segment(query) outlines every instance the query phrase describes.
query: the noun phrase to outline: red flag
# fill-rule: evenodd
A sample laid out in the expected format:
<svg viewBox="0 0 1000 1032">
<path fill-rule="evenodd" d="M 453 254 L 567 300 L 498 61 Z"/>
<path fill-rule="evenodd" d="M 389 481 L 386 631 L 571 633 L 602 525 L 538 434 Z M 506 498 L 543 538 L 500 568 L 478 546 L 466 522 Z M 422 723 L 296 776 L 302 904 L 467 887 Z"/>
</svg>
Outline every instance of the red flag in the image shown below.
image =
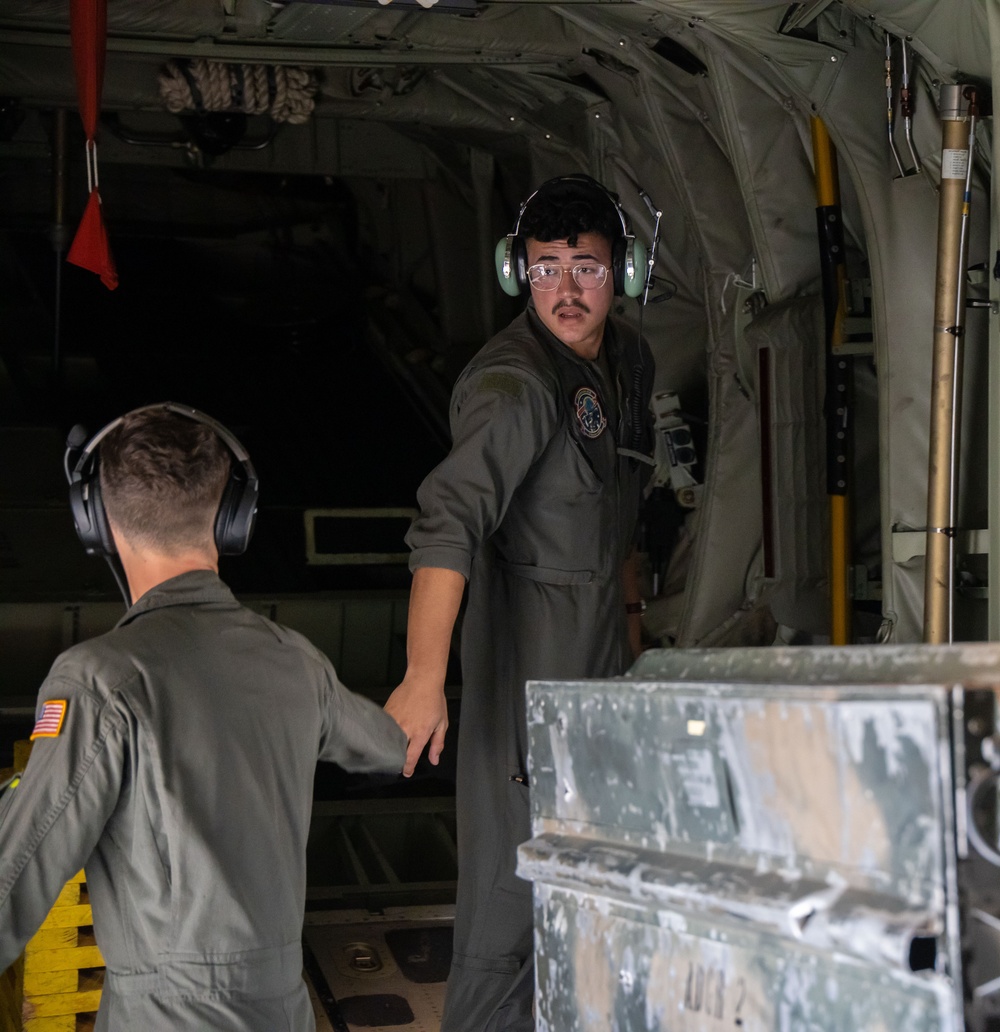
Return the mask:
<svg viewBox="0 0 1000 1032">
<path fill-rule="evenodd" d="M 109 289 L 114 290 L 118 285 L 118 276 L 113 256 L 110 251 L 107 235 L 102 216 L 98 191 L 96 187 L 91 193 L 75 237 L 67 255 L 67 261 L 98 274 L 103 284 Z"/>
<path fill-rule="evenodd" d="M 107 30 L 107 0 L 71 0 L 71 40 L 80 114 L 87 138 L 87 163 L 90 194 L 84 214 L 67 257 L 68 261 L 98 274 L 106 287 L 113 290 L 118 284 L 118 276 L 109 246 L 102 213 L 98 188 L 96 150 L 96 135 L 103 83 Z"/>
</svg>

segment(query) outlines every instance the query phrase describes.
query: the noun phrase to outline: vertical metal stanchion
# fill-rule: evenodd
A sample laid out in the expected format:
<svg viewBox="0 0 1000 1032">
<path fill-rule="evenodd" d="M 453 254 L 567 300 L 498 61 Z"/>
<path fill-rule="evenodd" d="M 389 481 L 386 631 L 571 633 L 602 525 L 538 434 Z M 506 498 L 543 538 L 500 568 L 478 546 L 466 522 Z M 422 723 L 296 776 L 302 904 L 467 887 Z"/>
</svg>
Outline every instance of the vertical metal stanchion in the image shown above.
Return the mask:
<svg viewBox="0 0 1000 1032">
<path fill-rule="evenodd" d="M 954 538 L 956 530 L 965 294 L 973 145 L 976 118 L 975 91 L 958 84 L 941 86 L 942 148 L 931 394 L 925 584 L 924 642 L 945 643 L 953 640 Z"/>
<path fill-rule="evenodd" d="M 989 553 L 987 561 L 988 598 L 987 603 L 987 636 L 990 641 L 1000 642 L 1000 317 L 1000 225 L 996 216 L 1000 209 L 1000 133 L 994 131 L 992 148 L 991 209 L 994 216 L 990 218 L 990 262 L 991 270 L 990 287 L 991 311 L 989 319 L 988 448 L 987 476 L 988 482 L 987 504 Z M 1000 6 L 990 9 L 989 18 L 991 32 L 994 81 L 1000 82 Z"/>
</svg>

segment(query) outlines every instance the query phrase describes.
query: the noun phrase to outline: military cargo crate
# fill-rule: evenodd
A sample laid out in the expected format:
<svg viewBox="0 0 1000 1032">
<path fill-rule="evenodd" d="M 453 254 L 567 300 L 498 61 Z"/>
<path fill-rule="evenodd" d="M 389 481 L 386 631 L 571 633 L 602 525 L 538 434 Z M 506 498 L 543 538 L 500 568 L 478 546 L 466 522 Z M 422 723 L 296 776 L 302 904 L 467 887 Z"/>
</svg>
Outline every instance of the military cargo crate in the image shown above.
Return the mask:
<svg viewBox="0 0 1000 1032">
<path fill-rule="evenodd" d="M 1000 1026 L 1000 732 L 1000 646 L 981 645 L 676 650 L 646 653 L 623 679 L 527 685 L 533 839 L 520 847 L 518 873 L 534 882 L 538 1025 L 545 1032 L 709 1032 L 727 1027 L 746 1032 L 873 1030 L 924 1032 L 988 1032 Z"/>
</svg>

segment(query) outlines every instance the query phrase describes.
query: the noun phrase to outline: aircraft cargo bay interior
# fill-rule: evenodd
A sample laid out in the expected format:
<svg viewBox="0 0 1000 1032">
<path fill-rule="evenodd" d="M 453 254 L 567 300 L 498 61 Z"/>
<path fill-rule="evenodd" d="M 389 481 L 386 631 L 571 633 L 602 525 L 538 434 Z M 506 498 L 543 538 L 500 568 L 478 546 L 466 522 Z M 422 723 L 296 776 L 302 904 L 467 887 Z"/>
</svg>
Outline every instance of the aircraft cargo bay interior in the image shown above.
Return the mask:
<svg viewBox="0 0 1000 1032">
<path fill-rule="evenodd" d="M 0 0 L 0 824 L 43 760 L 27 758 L 69 732 L 73 701 L 38 693 L 61 654 L 118 635 L 133 568 L 87 543 L 69 485 L 97 477 L 98 434 L 125 413 L 172 401 L 181 420 L 216 428 L 228 463 L 254 486 L 249 546 L 219 549 L 218 575 L 251 617 L 287 629 L 327 657 L 342 685 L 387 711 L 420 754 L 411 777 L 378 768 L 386 753 L 317 765 L 305 820 L 302 965 L 317 1029 L 421 1032 L 893 1028 L 986 1031 L 1000 1027 L 1000 727 L 1000 267 L 992 81 L 1000 62 L 1000 0 L 169 0 Z M 101 994 L 128 996 L 100 949 L 104 864 L 50 890 L 45 921 L 0 978 L 0 1032 L 114 1027 Z M 513 985 L 492 1017 L 461 1022 L 449 967 L 488 962 L 471 947 L 460 880 L 472 839 L 507 862 L 472 925 L 504 927 L 520 905 L 533 908 L 527 960 L 510 949 Z M 422 566 L 460 574 L 439 663 L 441 731 L 418 736 L 398 691 L 416 676 L 414 589 Z M 531 397 L 539 416 L 571 426 L 572 446 L 518 462 L 539 430 L 496 415 Z M 547 234 L 536 230 L 549 194 L 569 210 L 586 194 L 605 220 Z M 15 872 L 0 846 L 0 921 L 19 929 Z M 521 334 L 567 352 L 542 372 L 514 352 Z M 489 528 L 467 563 L 446 516 Z M 484 703 L 488 664 L 517 684 Z M 237 780 L 206 751 L 199 760 L 212 784 Z M 604 635 L 629 661 L 584 659 Z M 600 563 L 635 548 L 611 589 Z M 493 748 L 506 766 L 498 789 L 483 778 Z M 165 871 L 182 862 L 154 828 Z"/>
</svg>

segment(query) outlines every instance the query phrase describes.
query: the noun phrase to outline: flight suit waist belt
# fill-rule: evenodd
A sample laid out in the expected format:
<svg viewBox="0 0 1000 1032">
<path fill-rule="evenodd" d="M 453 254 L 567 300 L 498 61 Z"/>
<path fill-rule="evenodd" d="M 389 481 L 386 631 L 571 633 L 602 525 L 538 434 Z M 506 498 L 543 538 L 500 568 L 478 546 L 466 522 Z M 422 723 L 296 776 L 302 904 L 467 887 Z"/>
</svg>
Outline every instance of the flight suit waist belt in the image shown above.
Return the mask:
<svg viewBox="0 0 1000 1032">
<path fill-rule="evenodd" d="M 169 995 L 214 992 L 235 992 L 254 998 L 267 998 L 284 995 L 297 989 L 302 979 L 302 951 L 300 941 L 285 946 L 244 952 L 200 956 L 187 954 L 165 958 L 154 971 L 130 974 L 106 972 L 105 986 L 110 992 L 120 995 L 143 994 Z"/>
</svg>

